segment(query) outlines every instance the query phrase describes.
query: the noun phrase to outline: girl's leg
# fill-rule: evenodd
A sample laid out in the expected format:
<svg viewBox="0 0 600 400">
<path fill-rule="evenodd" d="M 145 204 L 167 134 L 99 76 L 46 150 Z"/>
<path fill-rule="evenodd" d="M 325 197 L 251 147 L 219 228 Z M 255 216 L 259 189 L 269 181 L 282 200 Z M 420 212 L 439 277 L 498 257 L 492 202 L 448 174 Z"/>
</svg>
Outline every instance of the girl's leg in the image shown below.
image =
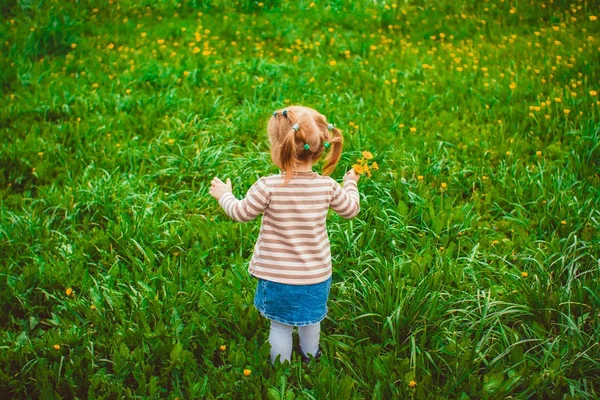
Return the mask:
<svg viewBox="0 0 600 400">
<path fill-rule="evenodd" d="M 298 327 L 298 333 L 300 341 L 300 346 L 302 351 L 306 356 L 311 355 L 316 356 L 317 352 L 319 348 L 320 334 L 320 322 L 311 325 L 301 326 Z"/>
<path fill-rule="evenodd" d="M 270 353 L 271 363 L 274 363 L 278 355 L 281 355 L 280 361 L 283 363 L 285 360 L 290 361 L 292 349 L 292 334 L 293 326 L 284 324 L 271 320 L 269 340 L 271 347 Z"/>
</svg>

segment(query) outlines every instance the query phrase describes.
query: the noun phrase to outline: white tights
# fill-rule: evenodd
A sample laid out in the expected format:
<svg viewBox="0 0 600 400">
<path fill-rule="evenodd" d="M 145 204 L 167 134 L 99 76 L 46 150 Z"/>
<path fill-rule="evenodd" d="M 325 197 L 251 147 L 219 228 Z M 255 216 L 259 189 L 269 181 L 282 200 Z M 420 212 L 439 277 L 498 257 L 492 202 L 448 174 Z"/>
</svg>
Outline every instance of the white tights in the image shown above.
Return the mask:
<svg viewBox="0 0 600 400">
<path fill-rule="evenodd" d="M 271 346 L 270 354 L 271 362 L 274 363 L 278 355 L 282 363 L 286 360 L 290 361 L 291 357 L 293 340 L 292 337 L 293 326 L 284 324 L 271 320 L 271 325 L 270 329 L 269 342 Z M 319 348 L 320 332 L 320 321 L 314 324 L 298 327 L 298 333 L 300 341 L 300 346 L 302 351 L 306 356 L 311 355 L 315 356 Z"/>
</svg>

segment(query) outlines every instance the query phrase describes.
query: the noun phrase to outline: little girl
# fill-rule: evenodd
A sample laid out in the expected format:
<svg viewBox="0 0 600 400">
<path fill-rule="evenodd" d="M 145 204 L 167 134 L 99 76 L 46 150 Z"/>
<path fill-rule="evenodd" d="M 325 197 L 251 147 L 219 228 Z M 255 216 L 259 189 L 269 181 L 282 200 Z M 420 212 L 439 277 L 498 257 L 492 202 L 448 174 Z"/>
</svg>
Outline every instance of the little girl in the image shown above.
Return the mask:
<svg viewBox="0 0 600 400">
<path fill-rule="evenodd" d="M 325 117 L 313 109 L 299 106 L 293 106 L 273 113 L 267 128 L 271 145 L 271 156 L 274 163 L 283 171 L 279 174 L 260 178 L 252 185 L 243 201 L 233 197 L 230 178 L 224 183 L 216 177 L 211 182 L 210 194 L 215 197 L 228 216 L 239 222 L 247 222 L 264 213 L 258 239 L 247 271 L 259 280 L 253 303 L 261 314 L 271 321 L 269 338 L 271 363 L 275 363 L 279 355 L 281 363 L 291 358 L 293 326 L 298 326 L 301 355 L 304 362 L 308 362 L 308 355 L 319 358 L 320 321 L 325 318 L 328 309 L 326 305 L 332 281 L 332 271 L 329 239 L 326 229 L 326 219 L 329 207 L 345 218 L 353 218 L 359 211 L 358 175 L 352 169 L 344 176 L 344 188 L 328 176 L 334 169 L 340 159 L 343 143 L 341 131 L 327 122 Z M 322 176 L 312 170 L 313 165 L 319 160 L 323 152 L 327 152 Z"/>
</svg>

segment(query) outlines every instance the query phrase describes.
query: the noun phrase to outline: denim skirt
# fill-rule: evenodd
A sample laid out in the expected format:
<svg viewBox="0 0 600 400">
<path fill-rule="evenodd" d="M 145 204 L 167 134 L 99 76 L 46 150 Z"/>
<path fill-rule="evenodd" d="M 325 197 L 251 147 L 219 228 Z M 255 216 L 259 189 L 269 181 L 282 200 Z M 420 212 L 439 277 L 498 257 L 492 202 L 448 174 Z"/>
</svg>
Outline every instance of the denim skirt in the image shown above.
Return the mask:
<svg viewBox="0 0 600 400">
<path fill-rule="evenodd" d="M 317 284 L 305 285 L 293 285 L 274 282 L 258 278 L 258 283 L 254 299 L 254 305 L 263 316 L 269 319 L 285 324 L 293 326 L 301 326 L 310 325 L 319 322 L 324 319 L 328 311 L 327 303 L 332 281 L 332 276 L 325 281 Z"/>
</svg>

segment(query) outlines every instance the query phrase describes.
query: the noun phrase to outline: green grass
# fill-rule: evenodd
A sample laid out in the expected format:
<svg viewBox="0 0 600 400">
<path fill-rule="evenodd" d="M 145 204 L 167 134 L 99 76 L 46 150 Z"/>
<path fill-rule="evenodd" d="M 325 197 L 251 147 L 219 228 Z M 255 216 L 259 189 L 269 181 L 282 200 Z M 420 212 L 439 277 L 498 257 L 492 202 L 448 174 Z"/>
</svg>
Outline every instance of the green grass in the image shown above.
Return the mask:
<svg viewBox="0 0 600 400">
<path fill-rule="evenodd" d="M 15 398 L 269 398 L 273 399 L 502 398 L 594 399 L 600 396 L 600 101 L 599 3 L 592 1 L 539 1 L 345 2 L 310 3 L 190 1 L 100 2 L 10 1 L 0 6 L 4 17 L 0 22 L 0 281 L 0 392 Z M 345 152 L 334 176 L 338 181 L 365 149 L 373 152 L 381 169 L 359 183 L 362 210 L 356 219 L 328 218 L 334 270 L 328 317 L 322 324 L 323 359 L 307 368 L 295 357 L 291 365 L 269 365 L 268 322 L 251 306 L 256 282 L 245 271 L 260 223 L 232 223 L 208 194 L 212 176 L 230 177 L 239 198 L 257 178 L 278 171 L 271 163 L 265 126 L 273 110 L 293 103 L 315 107 L 345 132 Z"/>
</svg>

